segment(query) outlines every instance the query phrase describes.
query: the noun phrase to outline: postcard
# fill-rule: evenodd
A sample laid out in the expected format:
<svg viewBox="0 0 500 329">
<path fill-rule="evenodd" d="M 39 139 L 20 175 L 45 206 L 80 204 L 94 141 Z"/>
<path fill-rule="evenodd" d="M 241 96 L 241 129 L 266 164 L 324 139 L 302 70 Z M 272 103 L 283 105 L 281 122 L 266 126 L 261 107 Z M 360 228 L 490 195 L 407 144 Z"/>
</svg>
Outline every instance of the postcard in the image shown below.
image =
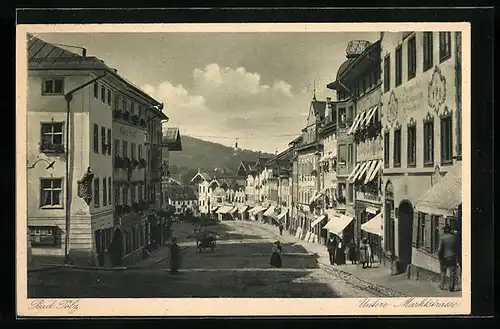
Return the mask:
<svg viewBox="0 0 500 329">
<path fill-rule="evenodd" d="M 17 25 L 17 137 L 16 152 L 17 172 L 17 316 L 31 317 L 124 316 L 299 316 L 464 315 L 470 313 L 470 80 L 471 40 L 469 23 L 409 23 L 143 24 Z"/>
</svg>

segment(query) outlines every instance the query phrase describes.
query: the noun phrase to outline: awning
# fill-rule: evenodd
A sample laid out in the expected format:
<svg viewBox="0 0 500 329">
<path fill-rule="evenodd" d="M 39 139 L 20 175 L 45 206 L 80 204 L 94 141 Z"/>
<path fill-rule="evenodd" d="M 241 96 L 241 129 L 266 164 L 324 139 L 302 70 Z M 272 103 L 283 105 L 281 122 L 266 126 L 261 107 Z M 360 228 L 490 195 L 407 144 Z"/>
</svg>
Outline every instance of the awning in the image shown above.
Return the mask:
<svg viewBox="0 0 500 329">
<path fill-rule="evenodd" d="M 239 212 L 242 213 L 246 211 L 249 207 L 250 206 L 244 205 L 242 207 L 241 205 L 238 209 Z"/>
<path fill-rule="evenodd" d="M 375 106 L 369 110 L 368 111 L 366 116 L 363 122 L 361 123 L 364 125 L 369 125 L 370 123 L 370 121 L 373 117 L 378 108 L 378 106 Z"/>
<path fill-rule="evenodd" d="M 253 207 L 248 210 L 249 214 L 253 214 L 254 210 L 259 206 L 254 206 L 256 207 Z"/>
<path fill-rule="evenodd" d="M 213 212 L 218 210 L 219 208 L 219 206 L 214 207 L 211 211 Z"/>
<path fill-rule="evenodd" d="M 383 226 L 382 213 L 380 213 L 367 222 L 361 225 L 361 229 L 365 231 L 379 236 L 383 236 Z"/>
<path fill-rule="evenodd" d="M 450 216 L 454 216 L 454 210 L 456 210 L 462 202 L 462 166 L 461 161 L 453 165 L 453 166 L 444 177 L 429 190 L 416 202 L 415 207 L 417 211 L 435 215 Z"/>
<path fill-rule="evenodd" d="M 227 213 L 232 214 L 234 214 L 237 210 L 238 212 L 238 207 L 236 206 L 234 207 Z"/>
<path fill-rule="evenodd" d="M 374 179 L 382 166 L 383 162 L 383 160 L 379 160 L 375 162 L 377 163 L 369 175 L 368 173 L 365 179 L 365 184 Z"/>
<path fill-rule="evenodd" d="M 377 165 L 378 161 L 379 160 L 372 160 L 374 161 L 370 161 L 370 163 L 366 170 L 364 183 L 366 184 L 368 182 L 367 180 L 370 176 Z M 361 180 L 361 177 L 360 178 Z"/>
<path fill-rule="evenodd" d="M 367 164 L 367 162 L 362 162 L 364 163 L 360 163 L 358 168 L 355 173 L 353 169 L 353 171 L 349 177 L 350 177 L 350 181 L 348 178 L 348 182 L 351 183 L 355 182 L 358 177 L 362 171 L 366 168 Z M 356 167 L 355 168 L 356 170 Z"/>
<path fill-rule="evenodd" d="M 368 169 L 371 165 L 373 161 L 366 161 L 368 162 L 364 162 L 364 163 L 358 172 L 358 173 L 354 178 L 353 176 L 353 181 L 360 180 L 362 179 L 364 174 L 366 173 Z"/>
<path fill-rule="evenodd" d="M 340 215 L 340 217 L 335 217 L 329 220 L 329 221 L 323 228 L 336 235 L 339 236 L 348 225 L 353 221 L 354 217 L 349 216 L 345 215 Z"/>
<path fill-rule="evenodd" d="M 350 182 L 354 175 L 359 171 L 361 165 L 359 162 L 358 165 L 357 163 L 355 167 L 351 172 L 351 173 L 347 179 L 347 182 Z"/>
<path fill-rule="evenodd" d="M 221 207 L 217 210 L 218 215 L 219 214 L 223 214 L 227 213 L 233 209 L 233 207 L 231 206 L 223 206 Z"/>
<path fill-rule="evenodd" d="M 263 213 L 263 215 L 268 217 L 272 216 L 272 215 L 274 212 L 276 208 L 276 206 L 272 205 Z"/>
<path fill-rule="evenodd" d="M 314 191 L 314 193 L 312 197 L 310 198 L 309 203 L 310 204 L 314 202 L 315 201 L 318 194 L 317 191 Z"/>
<path fill-rule="evenodd" d="M 359 125 L 364 118 L 365 114 L 365 111 L 358 113 L 358 114 L 355 118 L 352 125 L 351 126 L 347 133 L 349 135 L 355 132 L 357 129 Z"/>
<path fill-rule="evenodd" d="M 326 215 L 319 215 L 321 216 L 317 216 L 315 220 L 311 223 L 311 227 L 313 227 L 317 225 L 325 218 L 326 218 Z"/>
<path fill-rule="evenodd" d="M 374 207 L 369 206 L 364 210 L 367 212 L 373 214 L 377 214 L 378 210 L 379 211 L 378 209 Z"/>
<path fill-rule="evenodd" d="M 288 211 L 288 208 L 284 207 L 282 207 L 281 210 L 280 214 L 275 218 L 278 220 L 279 220 L 283 219 L 286 215 Z"/>
</svg>

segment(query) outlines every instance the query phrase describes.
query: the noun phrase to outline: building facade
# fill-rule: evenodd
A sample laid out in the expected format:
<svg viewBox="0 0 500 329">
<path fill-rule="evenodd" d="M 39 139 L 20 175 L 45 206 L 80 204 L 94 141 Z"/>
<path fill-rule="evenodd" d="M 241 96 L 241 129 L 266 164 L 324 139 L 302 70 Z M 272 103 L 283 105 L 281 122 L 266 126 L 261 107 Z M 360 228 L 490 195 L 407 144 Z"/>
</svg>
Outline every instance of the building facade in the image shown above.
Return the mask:
<svg viewBox="0 0 500 329">
<path fill-rule="evenodd" d="M 198 201 L 198 205 L 200 214 L 207 216 L 210 212 L 210 185 L 212 178 L 210 175 L 198 169 L 198 173 L 190 180 L 195 185 L 197 189 Z"/>
<path fill-rule="evenodd" d="M 453 32 L 406 32 L 404 33 L 382 33 L 381 38 L 381 61 L 383 85 L 382 104 L 382 122 L 384 150 L 383 188 L 384 198 L 384 249 L 388 256 L 398 261 L 401 271 L 411 269 L 417 274 L 422 270 L 429 272 L 439 273 L 439 264 L 437 254 L 440 230 L 447 222 L 458 228 L 456 215 L 461 199 L 461 81 L 460 34 Z M 419 200 L 435 188 L 444 188 L 447 192 L 435 197 L 434 203 L 450 201 L 441 211 L 439 206 L 417 208 Z M 454 181 L 456 185 L 440 187 L 441 180 L 449 184 Z M 455 199 L 447 200 L 455 195 Z"/>
</svg>

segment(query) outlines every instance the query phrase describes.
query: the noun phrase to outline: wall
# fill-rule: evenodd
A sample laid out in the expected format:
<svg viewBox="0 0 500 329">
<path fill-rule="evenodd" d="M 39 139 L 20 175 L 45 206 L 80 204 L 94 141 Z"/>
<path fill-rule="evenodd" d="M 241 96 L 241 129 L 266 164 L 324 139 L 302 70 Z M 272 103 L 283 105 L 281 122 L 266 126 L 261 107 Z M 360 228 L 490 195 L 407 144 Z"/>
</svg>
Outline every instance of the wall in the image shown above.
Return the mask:
<svg viewBox="0 0 500 329">
<path fill-rule="evenodd" d="M 409 200 L 413 206 L 418 198 L 431 188 L 436 164 L 440 167 L 441 176 L 450 168 L 452 164 L 441 164 L 440 137 L 440 116 L 447 111 L 452 114 L 452 126 L 453 156 L 456 156 L 456 115 L 457 105 L 456 101 L 455 64 L 455 38 L 452 32 L 451 41 L 451 57 L 439 64 L 439 32 L 433 32 L 433 56 L 434 67 L 423 73 L 423 32 L 416 32 L 416 76 L 408 81 L 407 68 L 408 59 L 407 48 L 408 38 L 402 40 L 402 33 L 385 33 L 382 42 L 382 70 L 384 70 L 383 59 L 390 54 L 391 62 L 391 69 L 390 76 L 391 84 L 389 92 L 382 93 L 382 132 L 390 132 L 389 164 L 383 171 L 383 191 L 389 182 L 394 186 L 394 207 L 398 208 L 402 200 Z M 429 118 L 434 121 L 434 163 L 432 167 L 425 167 L 423 163 L 423 124 L 424 118 Z M 416 162 L 415 167 L 407 167 L 407 125 L 411 122 L 415 122 L 417 135 Z M 393 161 L 394 127 L 401 125 L 401 168 L 395 168 Z M 395 48 L 403 44 L 402 82 L 400 86 L 395 87 Z M 395 239 L 396 255 L 400 254 L 398 236 L 399 225 L 396 211 L 395 226 Z M 439 87 L 441 92 L 436 94 L 432 93 Z"/>
<path fill-rule="evenodd" d="M 64 77 L 64 91 L 67 92 L 77 87 L 91 79 L 91 75 L 57 70 L 59 71 L 30 71 L 28 80 L 27 151 L 27 166 L 33 165 L 37 159 L 45 159 L 50 162 L 56 161 L 52 169 L 46 169 L 48 163 L 41 161 L 32 169 L 28 169 L 27 173 L 28 225 L 45 226 L 57 225 L 61 233 L 61 248 L 33 248 L 33 254 L 41 253 L 46 254 L 64 254 L 65 228 L 65 175 L 66 171 L 65 154 L 44 154 L 40 152 L 41 128 L 40 123 L 45 122 L 63 122 L 63 141 L 65 145 L 66 102 L 63 96 L 42 96 L 42 77 L 60 76 Z M 91 248 L 92 242 L 92 237 L 90 233 L 90 210 L 87 204 L 77 194 L 78 189 L 77 182 L 84 174 L 90 164 L 89 147 L 89 87 L 74 94 L 71 104 L 71 117 L 72 129 L 70 129 L 70 150 L 71 160 L 70 164 L 73 175 L 70 175 L 70 184 L 71 216 L 81 222 L 80 226 L 75 226 L 72 232 L 71 242 L 73 247 Z M 63 182 L 61 197 L 63 206 L 56 208 L 44 209 L 40 208 L 40 178 L 48 178 L 53 177 L 62 178 Z M 104 169 L 96 167 L 97 172 Z"/>
</svg>

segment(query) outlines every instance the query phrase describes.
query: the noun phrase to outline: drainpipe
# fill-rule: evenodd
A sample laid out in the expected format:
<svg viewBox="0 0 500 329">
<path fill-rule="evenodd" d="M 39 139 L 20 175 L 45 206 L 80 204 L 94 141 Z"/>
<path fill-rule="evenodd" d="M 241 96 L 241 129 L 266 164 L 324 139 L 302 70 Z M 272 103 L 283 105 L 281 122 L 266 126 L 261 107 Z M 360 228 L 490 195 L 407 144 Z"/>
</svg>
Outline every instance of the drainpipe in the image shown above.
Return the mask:
<svg viewBox="0 0 500 329">
<path fill-rule="evenodd" d="M 66 111 L 66 127 L 65 131 L 66 135 L 66 170 L 65 175 L 66 181 L 65 188 L 65 202 L 66 206 L 65 219 L 66 230 L 65 243 L 65 251 L 64 264 L 69 264 L 69 254 L 70 232 L 70 205 L 71 201 L 69 195 L 70 197 L 70 188 L 69 175 L 70 167 L 69 138 L 70 114 L 70 107 L 72 98 L 74 93 L 78 91 L 100 79 L 106 76 L 106 71 L 103 74 L 73 89 L 64 95 L 67 104 Z"/>
</svg>

